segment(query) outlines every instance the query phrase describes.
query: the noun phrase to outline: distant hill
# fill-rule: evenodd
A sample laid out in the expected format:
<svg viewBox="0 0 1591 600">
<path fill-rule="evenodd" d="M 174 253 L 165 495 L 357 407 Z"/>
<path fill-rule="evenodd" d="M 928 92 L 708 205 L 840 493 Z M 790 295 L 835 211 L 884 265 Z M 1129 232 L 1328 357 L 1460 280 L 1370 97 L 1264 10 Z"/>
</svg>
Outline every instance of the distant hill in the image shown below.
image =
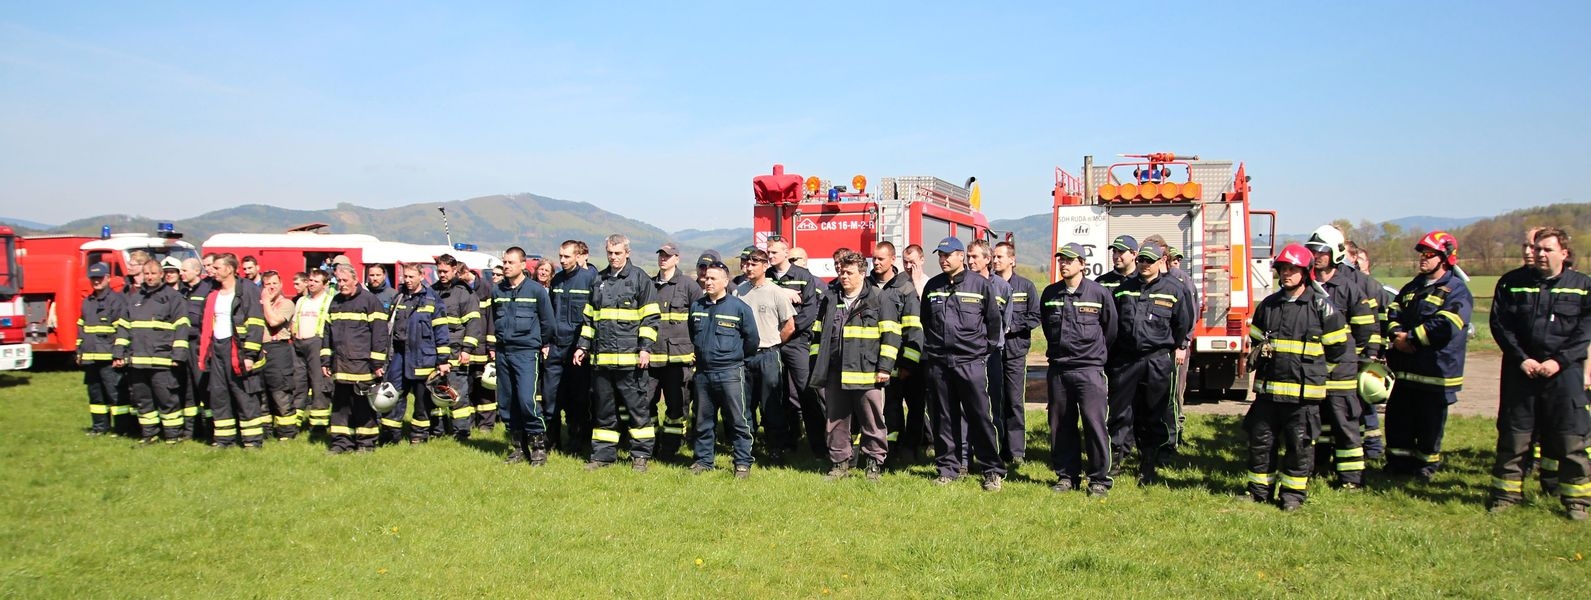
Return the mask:
<svg viewBox="0 0 1591 600">
<path fill-rule="evenodd" d="M 701 249 L 715 249 L 721 252 L 737 252 L 742 248 L 751 244 L 753 240 L 753 229 L 749 227 L 705 230 L 689 229 L 674 232 L 671 239 L 685 247 Z M 687 260 L 694 260 L 695 256 L 690 256 Z"/>
<path fill-rule="evenodd" d="M 1428 216 L 1410 216 L 1384 222 L 1394 224 L 1406 230 L 1416 230 L 1428 232 L 1434 230 L 1454 230 L 1482 220 L 1488 217 L 1469 217 L 1463 218 Z"/>
<path fill-rule="evenodd" d="M 1591 202 L 1557 204 L 1519 209 L 1493 217 L 1479 219 L 1462 226 L 1449 227 L 1438 222 L 1434 223 L 1452 233 L 1459 242 L 1461 265 L 1471 275 L 1497 275 L 1518 266 L 1523 258 L 1522 247 L 1527 229 L 1538 226 L 1556 226 L 1564 229 L 1573 238 L 1591 233 Z M 1433 222 L 1415 222 L 1426 227 L 1407 228 L 1390 221 L 1382 224 L 1361 223 L 1350 232 L 1350 239 L 1359 240 L 1383 269 L 1397 275 L 1410 275 L 1413 269 L 1412 250 L 1417 241 L 1429 231 Z"/>
<path fill-rule="evenodd" d="M 0 217 L 0 224 L 9 225 L 18 230 L 25 230 L 29 232 L 42 231 L 46 231 L 51 229 L 55 226 L 27 220 L 7 217 Z"/>
<path fill-rule="evenodd" d="M 592 254 L 601 257 L 603 240 L 611 232 L 629 236 L 638 264 L 651 264 L 648 255 L 673 236 L 657 227 L 607 211 L 589 203 L 560 200 L 531 194 L 489 196 L 457 201 L 413 204 L 389 209 L 375 209 L 343 203 L 330 210 L 295 210 L 257 204 L 225 209 L 174 222 L 189 240 L 200 243 L 217 232 L 275 233 L 306 223 L 328 223 L 330 233 L 366 233 L 382 239 L 422 244 L 446 243 L 440 208 L 446 208 L 453 241 L 478 245 L 483 251 L 496 252 L 517 244 L 530 252 L 550 256 L 556 254 L 557 246 L 565 239 L 583 240 L 590 246 Z M 158 219 L 144 216 L 105 215 L 76 220 L 47 230 L 51 233 L 97 235 L 104 224 L 119 232 L 154 231 Z M 750 239 L 750 229 L 697 231 L 687 239 L 678 239 L 684 253 L 699 253 L 705 248 L 729 249 L 744 244 L 731 238 Z"/>
<path fill-rule="evenodd" d="M 990 227 L 999 234 L 1012 233 L 1017 253 L 1018 265 L 1027 265 L 1042 270 L 1048 266 L 1053 250 L 1049 248 L 1053 232 L 1049 213 L 1042 213 L 1016 219 L 998 219 L 990 222 Z"/>
</svg>

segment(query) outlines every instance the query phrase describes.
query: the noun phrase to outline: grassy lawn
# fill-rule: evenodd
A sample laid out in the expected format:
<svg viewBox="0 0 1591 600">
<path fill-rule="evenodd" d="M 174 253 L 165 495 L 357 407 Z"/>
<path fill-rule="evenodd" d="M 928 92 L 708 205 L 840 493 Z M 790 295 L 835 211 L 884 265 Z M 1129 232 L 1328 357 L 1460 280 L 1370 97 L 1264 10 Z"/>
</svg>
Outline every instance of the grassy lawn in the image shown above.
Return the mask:
<svg viewBox="0 0 1591 600">
<path fill-rule="evenodd" d="M 385 448 L 372 455 L 330 456 L 311 442 L 270 443 L 262 453 L 218 452 L 193 445 L 132 450 L 126 439 L 88 438 L 78 375 L 58 372 L 0 376 L 7 409 L 0 412 L 0 460 L 10 475 L 0 480 L 0 596 L 11 597 L 622 597 L 841 597 L 1048 596 L 1084 591 L 1134 597 L 1370 596 L 1577 597 L 1591 573 L 1591 528 L 1564 520 L 1554 500 L 1543 498 L 1495 518 L 1482 510 L 1494 432 L 1491 420 L 1458 417 L 1449 424 L 1449 469 L 1429 484 L 1370 475 L 1370 491 L 1339 494 L 1317 477 L 1306 509 L 1294 515 L 1233 498 L 1243 483 L 1242 440 L 1237 419 L 1192 416 L 1190 458 L 1169 472 L 1170 486 L 1143 489 L 1121 480 L 1108 501 L 1050 492 L 1041 414 L 1029 415 L 1034 428 L 1029 461 L 999 494 L 984 493 L 970 479 L 939 489 L 927 465 L 885 475 L 883 482 L 824 482 L 812 460 L 787 468 L 757 469 L 751 481 L 737 482 L 724 470 L 695 478 L 674 464 L 640 475 L 621 467 L 588 474 L 576 458 L 558 456 L 542 470 L 502 465 L 498 440 Z"/>
</svg>

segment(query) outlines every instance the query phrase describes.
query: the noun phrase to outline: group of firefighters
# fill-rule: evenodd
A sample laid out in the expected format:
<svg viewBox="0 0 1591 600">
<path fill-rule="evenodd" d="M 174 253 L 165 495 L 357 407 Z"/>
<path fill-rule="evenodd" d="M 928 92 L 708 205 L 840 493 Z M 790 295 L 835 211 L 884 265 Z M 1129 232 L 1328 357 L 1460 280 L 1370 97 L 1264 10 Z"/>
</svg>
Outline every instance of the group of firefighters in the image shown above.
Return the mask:
<svg viewBox="0 0 1591 600">
<path fill-rule="evenodd" d="M 867 256 L 846 248 L 833 254 L 836 277 L 828 284 L 801 265 L 806 254 L 779 239 L 742 250 L 733 268 L 714 250 L 698 257 L 694 279 L 681 271 L 678 245 L 661 245 L 653 275 L 633 264 L 629 239 L 615 234 L 604 240 L 608 268 L 588 265 L 589 247 L 576 239 L 559 245 L 556 269 L 515 246 L 490 273 L 478 274 L 450 255 L 437 256 L 435 283 L 419 265 L 402 265 L 392 290 L 380 265 L 362 273 L 345 259 L 292 277 L 297 300 L 282 295 L 283 277 L 230 254 L 143 262 L 126 291 L 112 291 L 104 264 L 88 267 L 93 293 L 83 302 L 78 360 L 84 366 L 94 436 L 114 432 L 138 436 L 141 445 L 206 438 L 215 447 L 259 448 L 267 438 L 292 439 L 306 426 L 329 437 L 331 453 L 371 451 L 378 445 L 450 435 L 463 439 L 503 422 L 511 445 L 507 461 L 543 465 L 553 450 L 586 457 L 588 470 L 614 465 L 622 444 L 635 471 L 690 444 L 692 473 L 713 471 L 721 432 L 735 478 L 750 476 L 754 445 L 775 465 L 805 442 L 835 480 L 859 469 L 869 480 L 930 448 L 940 485 L 975 472 L 991 492 L 1025 459 L 1026 362 L 1034 330 L 1045 335 L 1053 491 L 1105 496 L 1133 454 L 1140 485 L 1154 484 L 1181 441 L 1181 400 L 1198 301 L 1180 250 L 1162 238 L 1117 237 L 1110 246 L 1114 270 L 1090 281 L 1082 245 L 1062 244 L 1053 255 L 1059 281 L 1041 289 L 1017 273 L 1013 244 L 945 238 L 932 251 L 941 273 L 926 275 L 924 248 L 879 242 Z M 1248 436 L 1248 496 L 1292 510 L 1302 505 L 1318 463 L 1344 490 L 1362 487 L 1367 461 L 1384 457 L 1386 471 L 1428 479 L 1439 470 L 1447 411 L 1461 386 L 1473 299 L 1458 265 L 1458 241 L 1435 231 L 1417 243 L 1419 274 L 1394 294 L 1369 275 L 1367 257 L 1332 226 L 1323 226 L 1304 244 L 1289 244 L 1273 257 L 1279 290 L 1259 303 L 1249 328 L 1254 400 L 1243 426 Z M 1524 479 L 1533 467 L 1575 520 L 1584 518 L 1590 502 L 1586 346 L 1591 336 L 1591 279 L 1573 269 L 1567 233 L 1543 227 L 1527 243 L 1527 264 L 1500 279 L 1489 325 L 1505 355 L 1491 511 L 1521 502 Z M 1384 430 L 1374 404 L 1386 401 Z"/>
</svg>

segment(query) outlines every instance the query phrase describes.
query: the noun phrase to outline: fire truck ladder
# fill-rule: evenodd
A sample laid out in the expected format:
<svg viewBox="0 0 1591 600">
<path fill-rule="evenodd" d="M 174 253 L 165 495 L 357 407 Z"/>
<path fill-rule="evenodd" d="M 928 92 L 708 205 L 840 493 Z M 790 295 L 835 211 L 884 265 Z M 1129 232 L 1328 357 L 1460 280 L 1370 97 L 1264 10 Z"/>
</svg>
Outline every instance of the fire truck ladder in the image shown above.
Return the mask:
<svg viewBox="0 0 1591 600">
<path fill-rule="evenodd" d="M 1232 162 L 1227 161 L 1195 161 L 1189 166 L 1191 179 L 1200 184 L 1205 192 L 1195 208 L 1202 211 L 1202 226 L 1199 231 L 1199 240 L 1194 250 L 1193 274 L 1201 290 L 1201 307 L 1204 326 L 1210 328 L 1227 327 L 1231 301 L 1233 266 L 1232 223 L 1234 212 L 1231 202 L 1227 201 L 1233 182 L 1231 175 Z M 1242 331 L 1234 334 L 1228 330 L 1227 335 L 1242 335 Z"/>
<path fill-rule="evenodd" d="M 906 230 L 907 226 L 908 200 L 881 197 L 877 202 L 878 210 L 878 226 L 876 232 L 876 238 L 880 241 L 888 241 L 903 251 L 908 243 L 909 234 Z"/>
</svg>

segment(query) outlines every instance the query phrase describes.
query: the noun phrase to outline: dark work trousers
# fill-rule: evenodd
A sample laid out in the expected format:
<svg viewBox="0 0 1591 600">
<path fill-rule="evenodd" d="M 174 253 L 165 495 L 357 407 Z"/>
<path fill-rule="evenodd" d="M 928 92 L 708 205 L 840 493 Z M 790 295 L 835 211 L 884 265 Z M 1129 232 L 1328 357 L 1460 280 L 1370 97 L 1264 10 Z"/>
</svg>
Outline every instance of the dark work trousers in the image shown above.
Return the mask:
<svg viewBox="0 0 1591 600">
<path fill-rule="evenodd" d="M 332 407 L 328 430 L 331 447 L 342 450 L 371 449 L 375 447 L 380 430 L 376 413 L 364 393 L 369 384 L 335 382 L 331 402 Z"/>
<path fill-rule="evenodd" d="M 1393 472 L 1430 477 L 1440 470 L 1442 462 L 1440 455 L 1449 405 L 1456 401 L 1456 393 L 1405 382 L 1405 385 L 1395 386 L 1387 404 L 1386 421 L 1387 469 Z"/>
<path fill-rule="evenodd" d="M 692 378 L 695 422 L 692 433 L 693 457 L 695 463 L 711 467 L 715 460 L 716 429 L 715 424 L 717 416 L 721 411 L 731 436 L 732 459 L 735 466 L 749 466 L 753 461 L 752 451 L 753 437 L 748 416 L 747 376 L 743 367 L 733 367 L 724 369 L 696 372 Z"/>
<path fill-rule="evenodd" d="M 1175 413 L 1170 394 L 1174 361 L 1170 350 L 1162 350 L 1107 366 L 1108 390 L 1110 413 L 1108 425 L 1111 434 L 1113 453 L 1113 469 L 1119 470 L 1122 461 L 1133 446 L 1138 448 L 1141 473 L 1153 473 L 1171 447 L 1172 438 L 1175 432 Z"/>
<path fill-rule="evenodd" d="M 207 383 L 203 380 L 201 372 L 193 362 L 179 364 L 175 371 L 178 381 L 183 404 L 183 430 L 182 439 L 210 438 L 211 434 Z M 198 348 L 199 340 L 190 339 L 190 348 Z M 192 360 L 196 360 L 196 353 L 191 355 Z"/>
<path fill-rule="evenodd" d="M 630 441 L 630 458 L 651 458 L 656 432 L 646 393 L 646 373 L 639 369 L 618 369 L 598 368 L 593 370 L 593 425 L 591 462 L 610 463 L 617 461 L 617 446 L 620 436 L 618 428 L 618 408 L 621 403 L 627 408 L 629 427 L 627 431 Z"/>
<path fill-rule="evenodd" d="M 309 427 L 326 427 L 329 423 L 331 408 L 332 380 L 323 374 L 320 355 L 322 344 L 321 337 L 294 340 L 295 359 L 307 376 L 301 381 L 295 404 L 306 411 L 307 423 Z"/>
<path fill-rule="evenodd" d="M 882 388 L 863 390 L 843 390 L 839 377 L 831 377 L 821 392 L 827 412 L 826 422 L 827 458 L 832 464 L 849 463 L 853 455 L 852 440 L 853 426 L 860 439 L 860 452 L 866 458 L 882 465 L 888 456 L 887 430 L 883 413 L 884 392 Z M 837 363 L 830 372 L 837 373 L 841 370 Z"/>
<path fill-rule="evenodd" d="M 752 432 L 756 437 L 759 421 L 762 427 L 763 445 L 772 452 L 784 451 L 783 441 L 789 439 L 788 424 L 785 416 L 781 358 L 777 346 L 760 350 L 746 361 L 746 372 L 747 388 L 750 394 L 747 400 L 747 420 Z"/>
<path fill-rule="evenodd" d="M 1254 499 L 1264 501 L 1278 499 L 1285 505 L 1302 503 L 1307 497 L 1307 485 L 1314 468 L 1314 440 L 1319 435 L 1320 419 L 1319 405 L 1315 403 L 1276 403 L 1264 398 L 1255 400 L 1243 421 L 1248 435 L 1248 457 L 1249 469 L 1247 490 Z M 1285 452 L 1285 458 L 1279 458 L 1277 454 Z"/>
<path fill-rule="evenodd" d="M 84 373 L 84 383 L 87 389 L 91 421 L 90 432 L 103 434 L 112 432 L 111 411 L 117 403 L 116 399 L 120 385 L 121 373 L 112 366 L 112 361 L 84 362 L 82 366 Z"/>
<path fill-rule="evenodd" d="M 181 435 L 181 404 L 177 381 L 170 368 L 132 368 L 124 370 L 123 377 L 130 396 L 131 404 L 139 425 L 141 438 L 150 439 L 163 435 L 168 440 L 178 440 Z"/>
<path fill-rule="evenodd" d="M 140 436 L 141 428 L 132 401 L 129 386 L 131 380 L 126 376 L 131 367 L 124 367 L 118 370 L 120 376 L 117 380 L 116 392 L 114 396 L 114 403 L 111 408 L 112 423 L 113 431 L 118 435 L 130 437 L 136 437 Z"/>
<path fill-rule="evenodd" d="M 997 443 L 996 450 L 1004 460 L 1009 461 L 1009 452 L 1007 448 L 1005 420 L 1008 410 L 1008 404 L 1005 388 L 1003 384 L 1003 364 L 1004 356 L 1003 351 L 997 350 L 986 357 L 986 376 L 991 414 L 995 424 L 996 438 Z M 969 457 L 965 451 L 961 457 L 964 465 Z M 975 451 L 975 448 L 968 448 L 969 451 Z"/>
<path fill-rule="evenodd" d="M 657 456 L 671 457 L 677 453 L 690 428 L 686 390 L 693 374 L 691 365 L 679 363 L 669 363 L 662 365 L 653 365 L 648 369 L 652 389 L 648 396 L 653 413 L 660 416 L 661 434 L 658 440 Z M 660 400 L 664 408 L 659 412 L 658 407 Z"/>
<path fill-rule="evenodd" d="M 1314 443 L 1317 470 L 1334 469 L 1338 483 L 1359 485 L 1363 483 L 1363 473 L 1365 469 L 1365 457 L 1360 435 L 1361 402 L 1354 391 L 1331 391 L 1321 406 L 1321 433 Z"/>
<path fill-rule="evenodd" d="M 591 442 L 591 394 L 590 381 L 591 367 L 587 365 L 572 365 L 571 360 L 572 348 L 554 348 L 550 351 L 544 367 L 546 377 L 542 385 L 543 399 L 547 409 L 544 413 L 550 440 L 560 443 L 569 454 L 580 454 L 585 453 Z M 566 436 L 558 436 L 560 412 L 566 427 Z"/>
<path fill-rule="evenodd" d="M 1051 466 L 1059 478 L 1080 485 L 1086 451 L 1087 484 L 1102 485 L 1108 489 L 1114 484 L 1110 474 L 1112 455 L 1109 431 L 1106 424 L 1109 412 L 1105 372 L 1102 367 L 1085 367 L 1064 370 L 1051 365 L 1047 373 L 1050 440 L 1052 449 Z"/>
<path fill-rule="evenodd" d="M 471 370 L 468 365 L 450 368 L 446 376 L 448 386 L 458 393 L 459 399 L 450 407 L 441 406 L 427 389 L 426 392 L 431 410 L 427 414 L 428 436 L 435 437 L 451 434 L 458 439 L 466 439 L 470 436 L 475 420 L 475 408 L 470 399 L 472 385 L 479 385 L 472 378 Z M 414 439 L 414 432 L 417 427 L 411 421 L 411 439 Z"/>
<path fill-rule="evenodd" d="M 992 415 L 987 390 L 987 359 L 977 359 L 967 362 L 950 364 L 936 360 L 929 363 L 927 371 L 929 402 L 933 410 L 935 425 L 935 465 L 940 476 L 956 478 L 964 465 L 962 461 L 963 449 L 970 442 L 972 459 L 984 474 L 1005 475 L 1005 466 L 998 453 L 998 435 Z M 963 436 L 963 426 L 968 431 Z"/>
<path fill-rule="evenodd" d="M 1360 425 L 1362 445 L 1368 459 L 1379 459 L 1383 457 L 1385 452 L 1385 446 L 1380 416 L 1377 410 L 1377 406 L 1361 400 L 1361 418 Z"/>
<path fill-rule="evenodd" d="M 260 384 L 257 377 L 237 374 L 233 366 L 233 339 L 213 340 L 206 367 L 214 431 L 213 445 L 224 447 L 235 445 L 240 441 L 246 445 L 258 446 L 263 442 L 264 434 L 263 428 L 268 418 L 264 416 L 259 398 Z"/>
<path fill-rule="evenodd" d="M 413 397 L 413 417 L 409 417 L 410 429 L 409 438 L 418 441 L 428 438 L 433 409 L 428 390 L 423 379 L 405 377 L 409 367 L 407 349 L 403 342 L 394 342 L 392 351 L 389 355 L 389 362 L 384 373 L 383 382 L 392 384 L 398 390 L 398 397 L 393 408 L 378 416 L 380 430 L 378 444 L 393 444 L 403 439 L 403 426 L 410 407 L 410 397 Z"/>
<path fill-rule="evenodd" d="M 1008 462 L 1025 457 L 1026 440 L 1025 415 L 1026 391 L 1026 372 L 1027 350 L 1031 344 L 1026 339 L 1008 342 L 1012 347 L 1007 348 L 1000 364 L 1000 378 L 997 385 L 992 384 L 991 388 L 999 387 L 1003 390 L 999 413 L 1005 442 L 1002 446 L 1002 459 Z"/>
<path fill-rule="evenodd" d="M 474 427 L 478 430 L 488 433 L 494 429 L 501 416 L 502 410 L 499 400 L 500 395 L 497 390 L 490 390 L 481 385 L 472 386 L 468 397 L 473 410 Z M 470 369 L 472 380 L 478 382 L 485 369 L 485 361 L 471 364 Z M 499 383 L 501 386 L 503 364 L 499 363 L 497 367 Z"/>
<path fill-rule="evenodd" d="M 828 455 L 824 433 L 826 419 L 821 400 L 817 394 L 806 389 L 810 374 L 810 334 L 798 333 L 779 348 L 785 384 L 785 398 L 784 415 L 789 426 L 786 431 L 788 437 L 784 441 L 786 448 L 792 450 L 796 448 L 802 431 L 806 434 L 809 447 L 816 458 Z"/>
<path fill-rule="evenodd" d="M 280 439 L 291 439 L 297 436 L 300 416 L 294 400 L 296 391 L 295 380 L 295 353 L 290 340 L 266 342 L 263 346 L 263 355 L 266 362 L 262 375 L 266 398 L 268 402 L 276 437 Z"/>
<path fill-rule="evenodd" d="M 1565 506 L 1591 506 L 1591 462 L 1586 453 L 1588 437 L 1591 433 L 1591 413 L 1587 409 L 1587 392 L 1583 384 L 1583 372 L 1580 365 L 1562 368 L 1557 376 L 1546 379 L 1528 378 L 1520 371 L 1517 363 L 1505 362 L 1502 371 L 1499 413 L 1497 422 L 1498 436 L 1494 466 L 1492 495 L 1494 499 L 1518 502 L 1523 499 L 1523 485 L 1533 440 L 1538 444 L 1543 466 L 1542 479 L 1544 489 L 1551 481 L 1546 466 L 1551 461 L 1556 467 L 1557 490 Z"/>
<path fill-rule="evenodd" d="M 498 420 L 504 423 L 507 433 L 512 437 L 517 435 L 534 436 L 544 435 L 547 430 L 546 422 L 535 399 L 541 358 L 539 350 L 531 348 L 507 349 L 499 347 L 496 353 Z"/>
</svg>

